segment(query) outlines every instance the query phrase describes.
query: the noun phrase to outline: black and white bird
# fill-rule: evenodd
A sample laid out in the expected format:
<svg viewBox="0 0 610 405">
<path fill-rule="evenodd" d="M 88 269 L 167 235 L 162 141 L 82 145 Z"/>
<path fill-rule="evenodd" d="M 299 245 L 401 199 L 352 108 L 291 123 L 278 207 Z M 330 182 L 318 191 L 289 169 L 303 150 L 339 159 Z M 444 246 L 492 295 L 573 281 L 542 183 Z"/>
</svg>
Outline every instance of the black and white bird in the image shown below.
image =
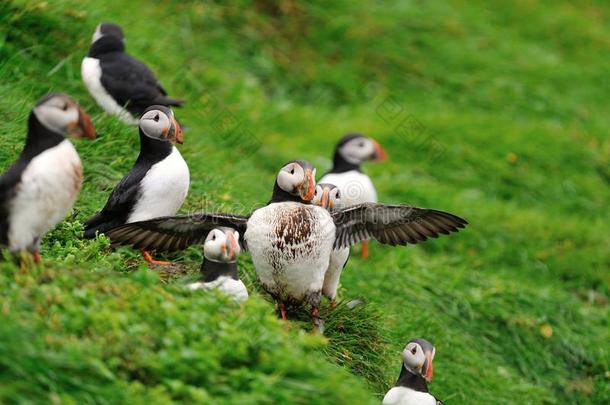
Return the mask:
<svg viewBox="0 0 610 405">
<path fill-rule="evenodd" d="M 376 162 L 385 160 L 386 154 L 383 148 L 375 140 L 360 134 L 347 134 L 336 145 L 333 158 L 333 165 L 330 171 L 323 175 L 319 182 L 333 184 L 338 187 L 342 195 L 342 199 L 343 203 L 346 207 L 364 203 L 376 203 L 378 200 L 376 190 L 369 176 L 362 171 L 361 165 L 368 161 L 372 161 Z M 367 258 L 369 254 L 368 240 L 364 240 L 362 244 L 362 257 Z"/>
<path fill-rule="evenodd" d="M 174 215 L 182 205 L 187 195 L 190 181 L 189 169 L 178 149 L 174 146 L 174 142 L 183 143 L 182 131 L 170 108 L 159 105 L 148 107 L 140 119 L 139 127 L 140 143 L 140 153 L 132 169 L 115 187 L 103 209 L 85 222 L 84 238 L 94 238 L 97 233 L 104 233 L 110 229 L 128 223 L 142 221 L 158 217 Z M 148 252 L 143 251 L 144 258 L 152 264 L 168 264 L 153 260 Z"/>
<path fill-rule="evenodd" d="M 76 102 L 65 94 L 51 93 L 41 98 L 29 114 L 28 131 L 24 148 L 16 162 L 0 177 L 0 246 L 9 248 L 12 253 L 27 251 L 33 255 L 35 262 L 40 262 L 40 245 L 42 237 L 66 216 L 71 209 L 80 191 L 83 178 L 82 164 L 78 154 L 71 142 L 64 135 L 77 138 L 95 138 L 95 130 L 88 115 L 78 106 Z"/>
<path fill-rule="evenodd" d="M 322 290 L 322 294 L 330 300 L 330 304 L 332 308 L 336 307 L 336 297 L 342 271 L 346 265 L 350 254 L 350 247 L 337 250 L 333 250 L 330 256 L 328 267 L 325 273 Z M 333 211 L 344 207 L 341 198 L 340 190 L 335 185 L 326 183 L 317 183 L 313 202 L 314 205 L 320 206 L 332 212 Z"/>
<path fill-rule="evenodd" d="M 395 386 L 388 391 L 383 400 L 383 405 L 442 405 L 442 402 L 429 393 L 427 383 L 431 381 L 433 376 L 433 361 L 435 354 L 435 348 L 431 343 L 423 339 L 413 339 L 407 345 L 403 351 L 403 361 L 400 374 Z"/>
<path fill-rule="evenodd" d="M 121 27 L 113 23 L 101 23 L 97 27 L 93 37 L 92 44 L 87 55 L 82 61 L 81 70 L 82 79 L 91 95 L 107 113 L 115 115 L 128 124 L 137 125 L 139 118 L 145 109 L 153 105 L 176 106 L 182 105 L 183 101 L 169 97 L 166 92 L 152 72 L 145 64 L 125 52 L 124 36 Z"/>
<path fill-rule="evenodd" d="M 242 302 L 248 299 L 248 293 L 244 284 L 239 278 L 238 273 L 237 258 L 240 253 L 239 238 L 239 234 L 236 230 L 226 227 L 219 227 L 210 231 L 204 243 L 203 248 L 204 259 L 201 268 L 201 273 L 202 277 L 200 281 L 188 284 L 188 288 L 192 290 L 205 290 L 216 289 L 229 296 L 238 302 Z"/>
<path fill-rule="evenodd" d="M 316 326 L 321 326 L 319 307 L 324 279 L 333 250 L 340 250 L 367 238 L 373 238 L 383 243 L 394 245 L 403 245 L 421 242 L 439 235 L 454 232 L 466 225 L 466 220 L 445 212 L 402 205 L 364 204 L 333 211 L 311 204 L 315 193 L 315 168 L 308 162 L 297 160 L 286 163 L 277 175 L 271 199 L 267 205 L 254 211 L 250 216 L 203 212 L 190 215 L 160 218 L 121 226 L 106 233 L 115 244 L 128 244 L 137 248 L 164 251 L 180 250 L 190 245 L 202 243 L 209 231 L 218 226 L 230 226 L 244 236 L 244 243 L 251 255 L 259 279 L 264 289 L 278 301 L 282 318 L 286 318 L 285 303 L 308 304 L 311 308 L 311 316 Z"/>
</svg>

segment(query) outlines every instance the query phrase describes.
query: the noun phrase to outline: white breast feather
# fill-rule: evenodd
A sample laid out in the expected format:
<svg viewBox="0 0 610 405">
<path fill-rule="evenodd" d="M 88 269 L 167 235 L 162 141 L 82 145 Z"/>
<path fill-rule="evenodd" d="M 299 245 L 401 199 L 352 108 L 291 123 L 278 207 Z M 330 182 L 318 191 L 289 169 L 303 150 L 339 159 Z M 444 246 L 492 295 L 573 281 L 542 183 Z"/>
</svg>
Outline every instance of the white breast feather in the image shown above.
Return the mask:
<svg viewBox="0 0 610 405">
<path fill-rule="evenodd" d="M 47 232 L 63 219 L 73 206 L 82 185 L 82 168 L 80 159 L 74 147 L 67 139 L 59 144 L 41 153 L 32 159 L 24 171 L 20 182 L 17 187 L 17 192 L 10 204 L 9 215 L 9 247 L 11 251 L 18 251 L 26 249 L 33 251 L 38 251 L 39 239 Z"/>
<path fill-rule="evenodd" d="M 335 236 L 335 226 L 328 212 L 320 207 L 289 202 L 271 204 L 255 211 L 248 222 L 245 238 L 260 281 L 270 293 L 282 300 L 301 302 L 309 293 L 321 291 L 325 272 L 326 272 Z M 300 223 L 299 219 L 305 221 Z"/>
<path fill-rule="evenodd" d="M 338 187 L 341 193 L 341 200 L 345 207 L 368 202 L 377 202 L 377 194 L 374 186 L 371 180 L 366 174 L 354 170 L 341 173 L 330 173 L 322 177 L 317 183 L 328 183 L 333 184 Z"/>
<path fill-rule="evenodd" d="M 392 387 L 385 396 L 382 403 L 384 405 L 436 405 L 437 403 L 436 399 L 430 393 L 421 392 L 405 387 Z"/>
<path fill-rule="evenodd" d="M 82 62 L 81 67 L 81 75 L 86 86 L 91 95 L 102 108 L 109 114 L 117 115 L 124 122 L 131 125 L 138 125 L 138 117 L 133 117 L 133 115 L 122 106 L 118 104 L 114 98 L 106 91 L 101 82 L 102 71 L 99 59 L 89 57 L 85 57 Z"/>
<path fill-rule="evenodd" d="M 248 293 L 245 286 L 241 280 L 236 280 L 230 277 L 225 276 L 221 276 L 210 282 L 200 282 L 190 283 L 187 287 L 192 290 L 205 289 L 203 290 L 217 289 L 223 293 L 231 297 L 238 302 L 242 302 L 248 299 Z"/>
<path fill-rule="evenodd" d="M 142 221 L 158 217 L 174 215 L 182 205 L 188 193 L 190 178 L 189 169 L 178 149 L 174 147 L 171 154 L 161 161 L 152 166 L 141 181 L 140 188 L 141 194 L 131 213 L 128 218 L 127 223 Z"/>
</svg>

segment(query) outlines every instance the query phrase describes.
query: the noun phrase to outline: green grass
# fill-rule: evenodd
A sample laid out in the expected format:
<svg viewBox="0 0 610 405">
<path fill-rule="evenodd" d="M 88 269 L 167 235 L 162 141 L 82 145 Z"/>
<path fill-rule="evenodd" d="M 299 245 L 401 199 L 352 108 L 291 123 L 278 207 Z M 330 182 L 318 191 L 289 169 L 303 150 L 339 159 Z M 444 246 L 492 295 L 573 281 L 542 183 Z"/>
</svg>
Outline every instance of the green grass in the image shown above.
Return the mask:
<svg viewBox="0 0 610 405">
<path fill-rule="evenodd" d="M 113 0 L 102 2 L 8 0 L 0 4 L 0 170 L 8 166 L 21 152 L 28 112 L 38 97 L 49 91 L 69 92 L 91 113 L 100 137 L 94 141 L 76 143 L 85 165 L 85 184 L 73 214 L 43 241 L 44 266 L 23 271 L 7 262 L 0 263 L 0 403 L 37 403 L 375 403 L 398 376 L 400 352 L 410 337 L 425 337 L 437 346 L 432 392 L 448 404 L 502 403 L 598 404 L 610 401 L 610 232 L 610 159 L 607 56 L 610 50 L 610 6 L 601 1 L 412 1 L 233 1 L 228 5 L 210 1 L 128 2 Z M 96 23 L 107 19 L 124 25 L 129 51 L 149 63 L 171 93 L 190 102 L 176 113 L 188 127 L 182 151 L 191 168 L 192 184 L 183 212 L 201 209 L 246 212 L 268 200 L 275 173 L 283 161 L 298 157 L 313 161 L 320 174 L 329 167 L 333 145 L 344 132 L 361 131 L 378 139 L 390 153 L 387 163 L 366 167 L 376 183 L 381 200 L 441 208 L 467 218 L 471 225 L 463 232 L 415 247 L 395 248 L 374 245 L 368 262 L 353 254 L 342 280 L 341 299 L 363 298 L 367 304 L 349 311 L 344 305 L 328 319 L 327 340 L 307 333 L 307 323 L 282 324 L 256 283 L 251 261 L 245 253 L 240 261 L 253 298 L 241 308 L 217 296 L 189 295 L 180 286 L 198 270 L 201 254 L 195 247 L 175 257 L 188 273 L 162 277 L 148 270 L 136 253 L 128 249 L 112 250 L 105 239 L 80 241 L 81 222 L 103 204 L 110 190 L 132 164 L 138 151 L 136 131 L 105 115 L 85 91 L 78 72 Z"/>
</svg>

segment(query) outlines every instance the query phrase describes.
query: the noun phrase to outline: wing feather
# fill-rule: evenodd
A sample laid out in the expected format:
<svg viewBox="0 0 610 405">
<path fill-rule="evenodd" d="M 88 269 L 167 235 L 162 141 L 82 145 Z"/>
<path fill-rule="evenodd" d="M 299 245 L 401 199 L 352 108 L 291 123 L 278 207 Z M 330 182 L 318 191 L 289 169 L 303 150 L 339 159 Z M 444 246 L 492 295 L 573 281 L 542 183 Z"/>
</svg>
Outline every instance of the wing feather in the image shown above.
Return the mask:
<svg viewBox="0 0 610 405">
<path fill-rule="evenodd" d="M 373 238 L 384 244 L 399 245 L 413 244 L 424 241 L 430 238 L 436 238 L 441 234 L 456 232 L 468 224 L 466 220 L 452 214 L 437 210 L 420 208 L 404 205 L 391 205 L 372 203 L 366 203 L 334 211 L 331 215 L 337 228 L 334 249 L 341 249 L 366 239 Z"/>
<path fill-rule="evenodd" d="M 248 217 L 244 216 L 218 213 L 198 213 L 189 215 L 157 218 L 150 220 L 126 224 L 107 231 L 106 235 L 110 238 L 114 245 L 130 245 L 135 248 L 159 251 L 170 251 L 181 250 L 191 245 L 203 243 L 208 234 L 213 228 L 221 226 L 235 228 L 241 235 L 245 233 Z"/>
</svg>

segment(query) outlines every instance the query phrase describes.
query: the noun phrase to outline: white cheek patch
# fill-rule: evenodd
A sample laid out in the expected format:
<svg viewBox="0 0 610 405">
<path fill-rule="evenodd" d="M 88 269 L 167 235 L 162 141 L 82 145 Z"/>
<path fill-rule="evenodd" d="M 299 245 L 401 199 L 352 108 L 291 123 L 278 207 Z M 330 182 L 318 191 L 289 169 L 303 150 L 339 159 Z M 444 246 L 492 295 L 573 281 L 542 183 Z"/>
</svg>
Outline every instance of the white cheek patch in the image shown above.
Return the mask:
<svg viewBox="0 0 610 405">
<path fill-rule="evenodd" d="M 375 152 L 375 148 L 374 143 L 367 139 L 356 139 L 355 141 L 349 142 L 342 147 L 341 153 L 347 161 L 353 164 L 358 164 L 363 162 L 369 159 Z M 364 142 L 364 147 L 359 145 Z"/>
<path fill-rule="evenodd" d="M 359 164 L 361 161 L 357 152 L 357 146 L 353 144 L 349 143 L 348 143 L 341 148 L 341 154 L 349 163 L 354 164 Z"/>
<path fill-rule="evenodd" d="M 375 153 L 375 147 L 373 143 L 373 142 L 367 140 L 365 149 L 364 147 L 363 149 L 364 153 L 363 159 L 367 159 Z"/>
<path fill-rule="evenodd" d="M 222 244 L 219 238 L 217 236 L 217 239 L 208 241 L 204 244 L 204 254 L 207 258 L 216 260 L 220 257 L 221 253 L 221 246 Z"/>
<path fill-rule="evenodd" d="M 139 121 L 139 125 L 145 135 L 149 137 L 154 139 L 158 139 L 162 138 L 163 131 L 166 127 L 169 131 L 170 126 L 170 122 L 168 117 L 162 112 L 157 110 L 152 110 L 147 112 L 143 115 Z M 153 119 L 158 116 L 157 120 Z"/>
<path fill-rule="evenodd" d="M 283 171 L 281 171 L 278 175 L 277 180 L 278 184 L 282 190 L 286 191 L 287 192 L 292 193 L 296 184 L 294 182 L 294 176 L 287 172 Z"/>
<path fill-rule="evenodd" d="M 76 108 L 70 108 L 65 111 L 56 107 L 46 105 L 42 105 L 34 108 L 34 113 L 38 120 L 47 128 L 57 133 L 63 134 L 67 131 L 68 125 L 71 122 L 78 121 L 78 112 Z"/>
</svg>

